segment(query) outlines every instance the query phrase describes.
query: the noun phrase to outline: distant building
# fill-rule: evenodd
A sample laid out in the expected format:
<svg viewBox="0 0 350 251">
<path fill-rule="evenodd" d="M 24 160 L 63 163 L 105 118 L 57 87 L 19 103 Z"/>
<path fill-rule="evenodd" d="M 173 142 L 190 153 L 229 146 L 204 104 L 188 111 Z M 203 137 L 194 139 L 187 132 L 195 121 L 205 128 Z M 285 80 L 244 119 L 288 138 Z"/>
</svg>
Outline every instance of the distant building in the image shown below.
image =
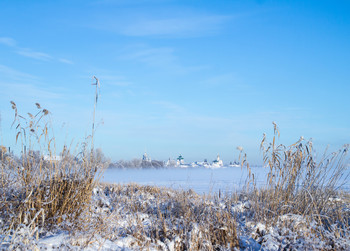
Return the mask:
<svg viewBox="0 0 350 251">
<path fill-rule="evenodd" d="M 149 157 L 148 156 L 146 152 L 143 154 L 142 161 L 151 162 L 151 158 Z"/>
<path fill-rule="evenodd" d="M 141 166 L 142 167 L 151 167 L 152 165 L 152 161 L 150 157 L 149 158 L 146 152 L 145 152 L 142 157 Z"/>
<path fill-rule="evenodd" d="M 166 167 L 172 167 L 176 166 L 177 162 L 176 161 L 171 159 L 170 157 L 165 164 Z"/>
<path fill-rule="evenodd" d="M 178 158 L 177 159 L 176 165 L 179 166 L 185 164 L 184 161 L 184 159 L 181 154 L 180 154 Z"/>
<path fill-rule="evenodd" d="M 212 166 L 215 167 L 223 167 L 223 162 L 220 158 L 219 153 L 217 156 L 217 159 L 213 161 L 213 162 Z"/>
<path fill-rule="evenodd" d="M 148 156 L 146 152 L 145 152 L 142 158 L 141 165 L 142 168 L 151 168 L 149 167 L 156 168 L 160 168 L 164 166 L 164 162 L 163 161 L 153 160 Z"/>
</svg>

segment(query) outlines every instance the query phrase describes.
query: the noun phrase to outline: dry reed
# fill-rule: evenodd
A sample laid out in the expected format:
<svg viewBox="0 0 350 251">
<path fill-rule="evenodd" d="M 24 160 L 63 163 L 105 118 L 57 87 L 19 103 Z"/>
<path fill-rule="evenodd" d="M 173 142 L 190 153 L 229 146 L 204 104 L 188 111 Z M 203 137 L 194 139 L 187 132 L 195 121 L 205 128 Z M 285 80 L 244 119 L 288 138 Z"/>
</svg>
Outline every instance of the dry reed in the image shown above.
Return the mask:
<svg viewBox="0 0 350 251">
<path fill-rule="evenodd" d="M 21 150 L 19 158 L 9 152 L 2 146 L 0 150 L 1 181 L 0 186 L 0 215 L 3 220 L 0 227 L 6 235 L 1 235 L 2 242 L 9 240 L 13 243 L 18 235 L 20 229 L 28 229 L 29 235 L 38 238 L 43 230 L 47 230 L 60 228 L 71 229 L 79 227 L 80 215 L 89 209 L 93 189 L 98 181 L 99 175 L 105 166 L 102 162 L 100 153 L 94 150 L 93 144 L 95 115 L 93 119 L 93 131 L 91 137 L 91 149 L 89 150 L 87 141 L 82 143 L 81 152 L 75 156 L 71 153 L 71 149 L 64 146 L 60 154 L 56 155 L 55 139 L 49 111 L 36 102 L 36 112 L 25 115 L 20 114 L 16 103 L 11 100 L 11 105 L 14 112 L 14 119 L 12 125 L 16 131 L 15 139 Z M 94 107 L 94 116 L 97 102 L 97 92 Z"/>
<path fill-rule="evenodd" d="M 289 146 L 277 143 L 279 136 L 279 129 L 274 122 L 274 135 L 271 143 L 266 143 L 266 135 L 264 135 L 261 145 L 265 167 L 268 171 L 266 186 L 258 187 L 255 185 L 249 189 L 248 196 L 252 203 L 255 210 L 254 217 L 257 222 L 262 222 L 269 226 L 275 226 L 281 223 L 284 227 L 289 224 L 287 218 L 294 215 L 300 216 L 305 219 L 308 226 L 315 225 L 313 229 L 314 235 L 333 243 L 333 241 L 328 237 L 336 232 L 336 236 L 347 238 L 350 228 L 350 211 L 344 210 L 349 203 L 346 199 L 348 193 L 341 190 L 343 183 L 347 180 L 349 175 L 346 171 L 346 166 L 349 162 L 347 155 L 349 149 L 349 145 L 345 145 L 337 152 L 329 154 L 325 153 L 321 158 L 317 158 L 311 141 L 306 142 L 302 137 L 296 142 Z M 251 184 L 256 184 L 252 175 L 248 182 Z"/>
</svg>

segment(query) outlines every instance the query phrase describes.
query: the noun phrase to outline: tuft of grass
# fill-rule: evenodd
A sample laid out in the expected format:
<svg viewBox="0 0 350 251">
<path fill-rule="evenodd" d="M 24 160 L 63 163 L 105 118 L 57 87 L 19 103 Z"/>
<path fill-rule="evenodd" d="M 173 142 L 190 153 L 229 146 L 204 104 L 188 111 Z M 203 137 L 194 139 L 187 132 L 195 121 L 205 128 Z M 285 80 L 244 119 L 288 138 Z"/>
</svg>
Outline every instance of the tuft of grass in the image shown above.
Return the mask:
<svg viewBox="0 0 350 251">
<path fill-rule="evenodd" d="M 280 134 L 277 126 L 274 122 L 274 131 L 272 142 L 266 143 L 266 135 L 264 135 L 261 145 L 265 167 L 269 170 L 265 187 L 256 187 L 255 185 L 250 189 L 249 198 L 254 205 L 255 211 L 254 217 L 257 222 L 263 222 L 268 226 L 275 226 L 279 224 L 283 226 L 288 225 L 288 220 L 286 220 L 286 216 L 298 215 L 305 219 L 309 226 L 315 225 L 312 231 L 322 239 L 330 239 L 330 235 L 346 237 L 350 227 L 350 212 L 345 209 L 348 202 L 346 198 L 346 193 L 342 193 L 341 188 L 344 183 L 349 177 L 346 171 L 349 160 L 347 155 L 349 151 L 349 145 L 344 145 L 339 151 L 329 154 L 325 153 L 322 157 L 317 157 L 313 150 L 313 146 L 311 141 L 305 141 L 303 137 L 293 144 L 289 146 L 277 143 Z M 248 182 L 254 184 L 254 175 Z"/>
<path fill-rule="evenodd" d="M 9 231 L 23 224 L 30 225 L 31 229 L 38 231 L 39 228 L 56 226 L 65 221 L 76 223 L 81 213 L 85 211 L 90 204 L 92 190 L 95 186 L 97 181 L 96 176 L 101 169 L 102 164 L 98 158 L 93 157 L 86 153 L 81 154 L 77 158 L 70 154 L 70 149 L 64 148 L 58 157 L 54 153 L 54 147 L 55 138 L 50 135 L 49 111 L 43 108 L 37 102 L 36 106 L 38 110 L 34 116 L 29 112 L 27 117 L 19 114 L 15 103 L 11 102 L 12 108 L 15 112 L 14 125 L 16 129 L 16 139 L 21 145 L 22 152 L 20 158 L 7 154 L 2 148 L 1 155 L 1 199 L 2 201 L 1 214 L 8 214 L 7 222 Z M 40 146 L 40 151 L 34 151 L 34 146 Z"/>
<path fill-rule="evenodd" d="M 20 115 L 16 103 L 11 100 L 11 106 L 14 112 L 14 119 L 12 125 L 16 132 L 15 140 L 21 151 L 19 158 L 7 151 L 5 147 L 1 146 L 0 151 L 0 216 L 2 220 L 0 227 L 5 235 L 1 235 L 2 241 L 10 241 L 14 244 L 24 229 L 28 229 L 26 238 L 34 237 L 39 238 L 40 234 L 44 230 L 63 228 L 64 229 L 73 229 L 79 227 L 81 215 L 90 209 L 92 192 L 98 181 L 103 169 L 106 165 L 102 159 L 104 155 L 94 149 L 93 140 L 94 136 L 95 112 L 98 94 L 96 85 L 96 92 L 93 115 L 93 129 L 91 137 L 91 149 L 89 149 L 87 140 L 81 144 L 81 152 L 77 155 L 73 155 L 70 148 L 64 147 L 57 156 L 56 145 L 49 111 L 36 102 L 36 112 Z"/>
</svg>

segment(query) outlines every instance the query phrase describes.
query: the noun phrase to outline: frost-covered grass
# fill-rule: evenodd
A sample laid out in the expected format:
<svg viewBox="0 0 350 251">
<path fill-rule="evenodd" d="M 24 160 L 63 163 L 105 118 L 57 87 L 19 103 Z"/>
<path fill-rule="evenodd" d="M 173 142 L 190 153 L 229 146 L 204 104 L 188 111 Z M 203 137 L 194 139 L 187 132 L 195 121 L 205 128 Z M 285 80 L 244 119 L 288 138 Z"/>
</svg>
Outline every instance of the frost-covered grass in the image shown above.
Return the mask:
<svg viewBox="0 0 350 251">
<path fill-rule="evenodd" d="M 266 187 L 256 187 L 254 181 L 254 175 L 250 174 L 250 181 L 247 185 L 247 195 L 254 210 L 254 220 L 263 224 L 265 233 L 277 233 L 282 237 L 288 233 L 293 233 L 289 239 L 283 239 L 287 244 L 281 247 L 289 247 L 290 239 L 299 245 L 293 247 L 300 248 L 310 239 L 317 240 L 316 249 L 349 249 L 350 228 L 349 191 L 341 192 L 342 185 L 349 177 L 348 167 L 349 159 L 347 155 L 349 151 L 349 145 L 345 145 L 337 152 L 324 155 L 318 158 L 313 151 L 312 142 L 305 142 L 303 138 L 290 146 L 277 143 L 279 132 L 275 123 L 274 126 L 274 135 L 271 143 L 265 143 L 265 136 L 261 144 L 265 165 L 269 170 Z"/>
<path fill-rule="evenodd" d="M 213 200 L 200 196 L 192 191 L 181 191 L 149 186 L 140 186 L 136 184 L 131 184 L 127 185 L 104 185 L 101 189 L 94 191 L 100 194 L 99 199 L 105 207 L 108 217 L 108 222 L 116 226 L 103 233 L 108 236 L 117 239 L 129 237 L 133 237 L 133 245 L 137 247 L 158 249 L 163 250 L 212 250 L 216 249 L 225 250 L 230 250 L 239 245 L 236 230 L 236 224 L 234 216 L 228 207 Z"/>
<path fill-rule="evenodd" d="M 14 248 L 21 244 L 29 245 L 28 240 L 32 237 L 39 239 L 42 233 L 58 227 L 69 230 L 80 226 L 80 215 L 90 207 L 92 191 L 97 181 L 96 177 L 102 168 L 102 164 L 96 151 L 87 151 L 83 147 L 80 155 L 72 156 L 70 148 L 64 147 L 59 156 L 55 156 L 55 139 L 52 135 L 49 117 L 49 111 L 43 108 L 37 103 L 37 111 L 34 116 L 29 112 L 27 117 L 19 115 L 16 104 L 11 102 L 15 115 L 13 124 L 16 129 L 16 142 L 20 145 L 21 153 L 19 157 L 7 152 L 5 147 L 1 147 L 0 152 L 0 215 L 1 219 L 0 223 L 2 243 L 8 243 L 7 248 Z"/>
<path fill-rule="evenodd" d="M 340 236 L 333 231 L 326 230 L 317 221 L 313 221 L 302 215 L 296 214 L 287 214 L 279 216 L 273 224 L 267 224 L 263 221 L 257 221 L 255 204 L 250 199 L 253 195 L 245 192 L 227 195 L 214 194 L 210 196 L 199 195 L 192 191 L 174 190 L 167 188 L 148 186 L 142 186 L 135 184 L 122 185 L 112 184 L 99 184 L 93 189 L 89 207 L 77 217 L 79 224 L 72 224 L 67 219 L 54 227 L 42 229 L 38 239 L 30 230 L 30 225 L 23 225 L 18 228 L 15 237 L 3 240 L 1 244 L 3 249 L 12 248 L 18 248 L 34 250 L 35 248 L 85 250 L 234 250 L 279 250 L 283 249 L 300 250 L 348 250 L 350 246 L 349 238 L 350 233 L 349 229 Z M 349 194 L 343 194 L 339 193 L 331 203 L 337 203 L 345 211 L 350 211 L 350 201 Z"/>
</svg>

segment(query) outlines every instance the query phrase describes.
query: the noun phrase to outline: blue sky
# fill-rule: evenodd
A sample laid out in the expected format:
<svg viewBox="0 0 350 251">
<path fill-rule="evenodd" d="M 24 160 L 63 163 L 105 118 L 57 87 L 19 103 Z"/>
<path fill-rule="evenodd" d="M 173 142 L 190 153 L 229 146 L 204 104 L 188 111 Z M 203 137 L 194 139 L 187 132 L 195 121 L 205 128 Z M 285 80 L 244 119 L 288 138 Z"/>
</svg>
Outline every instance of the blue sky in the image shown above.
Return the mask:
<svg viewBox="0 0 350 251">
<path fill-rule="evenodd" d="M 226 163 L 238 157 L 237 146 L 243 146 L 251 163 L 260 164 L 262 158 L 258 148 L 264 132 L 272 136 L 272 120 L 279 125 L 282 143 L 291 144 L 302 136 L 313 139 L 317 151 L 322 152 L 328 144 L 333 151 L 350 142 L 349 96 L 350 92 L 350 1 L 236 1 L 106 0 L 86 1 L 15 1 L 2 0 L 0 4 L 0 80 L 1 144 L 15 147 L 15 130 L 10 128 L 13 116 L 9 101 L 14 100 L 23 114 L 34 111 L 36 101 L 51 112 L 58 145 L 83 139 L 91 130 L 94 89 L 91 85 L 93 74 L 100 79 L 101 87 L 96 116 L 99 124 L 96 134 L 96 146 L 101 148 L 113 160 L 141 157 L 145 149 L 153 159 L 175 158 L 180 152 L 187 161 L 214 159 L 218 152 Z"/>
</svg>

